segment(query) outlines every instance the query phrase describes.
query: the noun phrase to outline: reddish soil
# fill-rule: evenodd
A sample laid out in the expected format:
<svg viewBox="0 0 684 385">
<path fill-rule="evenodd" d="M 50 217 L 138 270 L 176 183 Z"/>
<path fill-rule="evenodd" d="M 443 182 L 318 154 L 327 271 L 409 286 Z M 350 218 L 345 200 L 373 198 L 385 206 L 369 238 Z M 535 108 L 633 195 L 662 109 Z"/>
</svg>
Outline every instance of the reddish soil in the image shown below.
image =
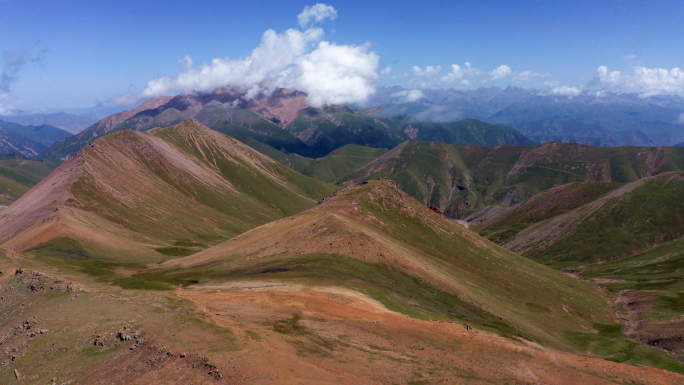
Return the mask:
<svg viewBox="0 0 684 385">
<path fill-rule="evenodd" d="M 599 384 L 626 381 L 638 381 L 645 384 L 675 384 L 684 382 L 684 377 L 658 369 L 637 367 L 602 360 L 559 353 L 526 343 L 507 339 L 481 331 L 469 330 L 461 324 L 417 320 L 389 311 L 376 302 L 360 294 L 340 288 L 315 288 L 259 282 L 251 282 L 221 290 L 209 289 L 179 292 L 180 297 L 192 300 L 218 325 L 227 328 L 247 341 L 245 352 L 231 361 L 238 370 L 231 379 L 234 383 L 322 383 L 338 384 L 405 383 L 411 381 L 423 381 L 429 383 L 525 383 L 562 384 Z M 293 323 L 293 315 L 302 317 Z"/>
</svg>

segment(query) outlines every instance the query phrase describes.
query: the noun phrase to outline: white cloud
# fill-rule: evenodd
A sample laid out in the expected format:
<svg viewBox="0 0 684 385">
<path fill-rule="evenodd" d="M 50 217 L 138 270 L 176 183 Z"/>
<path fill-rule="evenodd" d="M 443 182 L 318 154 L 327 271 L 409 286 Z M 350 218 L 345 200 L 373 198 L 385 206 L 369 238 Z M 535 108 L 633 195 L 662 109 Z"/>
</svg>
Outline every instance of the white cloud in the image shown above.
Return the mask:
<svg viewBox="0 0 684 385">
<path fill-rule="evenodd" d="M 458 86 L 468 87 L 492 81 L 499 81 L 509 78 L 509 82 L 522 83 L 527 83 L 550 76 L 548 73 L 541 73 L 530 71 L 514 71 L 507 65 L 502 65 L 485 73 L 485 72 L 475 67 L 469 62 L 465 62 L 463 66 L 456 64 L 451 64 L 449 73 L 443 74 L 441 66 L 427 66 L 423 68 L 415 66 L 408 72 L 397 75 L 392 78 L 395 83 L 404 85 L 413 88 L 442 88 Z"/>
<path fill-rule="evenodd" d="M 668 94 L 684 94 L 684 72 L 678 68 L 674 68 L 670 70 L 661 68 L 633 67 L 635 71 L 631 74 L 623 74 L 619 71 L 609 71 L 606 66 L 600 66 L 596 72 L 592 85 L 604 90 L 619 92 L 634 92 L 643 97 Z"/>
<path fill-rule="evenodd" d="M 247 92 L 246 98 L 254 97 L 260 92 L 267 92 L 279 87 L 294 88 L 307 93 L 309 102 L 317 107 L 327 104 L 362 103 L 374 92 L 380 66 L 380 57 L 369 50 L 369 45 L 339 45 L 322 40 L 325 32 L 320 28 L 310 28 L 303 31 L 290 29 L 280 34 L 270 29 L 263 33 L 260 45 L 252 51 L 251 55 L 242 59 L 218 58 L 194 68 L 191 57 L 186 56 L 179 61 L 185 68 L 178 76 L 156 78 L 148 82 L 144 90 L 138 95 L 123 95 L 114 99 L 115 103 L 125 105 L 147 98 L 174 93 L 192 91 L 209 92 L 219 87 L 228 86 L 239 88 Z M 334 8 L 321 3 L 306 8 L 299 16 L 300 22 L 320 21 L 326 18 L 334 18 L 337 14 Z"/>
<path fill-rule="evenodd" d="M 441 71 L 441 66 L 426 66 L 425 70 L 422 70 L 419 66 L 416 66 L 412 67 L 412 73 L 417 76 L 422 77 L 429 77 L 433 76 L 437 74 Z"/>
<path fill-rule="evenodd" d="M 425 97 L 424 93 L 420 90 L 415 89 L 411 90 L 405 90 L 394 93 L 390 95 L 391 98 L 396 99 L 394 102 L 399 104 L 415 102 Z"/>
<path fill-rule="evenodd" d="M 512 71 L 510 67 L 506 65 L 502 65 L 491 71 L 489 71 L 489 80 L 494 81 L 503 79 L 511 75 Z"/>
<path fill-rule="evenodd" d="M 328 104 L 361 103 L 366 101 L 375 91 L 373 83 L 379 76 L 380 57 L 376 54 L 368 51 L 368 45 L 357 46 L 341 45 L 322 41 L 316 49 L 310 53 L 299 58 L 294 66 L 290 68 L 276 84 L 281 87 L 292 88 L 309 93 L 308 102 L 314 106 L 320 106 Z"/>
<path fill-rule="evenodd" d="M 483 72 L 476 68 L 472 67 L 470 62 L 466 62 L 465 67 L 461 67 L 456 64 L 451 65 L 451 70 L 448 74 L 441 78 L 441 82 L 449 84 L 454 84 L 453 83 L 465 85 L 470 85 L 473 79 L 478 76 Z"/>
<path fill-rule="evenodd" d="M 678 123 L 684 125 L 684 113 L 680 113 L 678 121 Z"/>
<path fill-rule="evenodd" d="M 573 97 L 580 95 L 582 91 L 581 90 L 580 88 L 572 86 L 560 86 L 558 87 L 552 88 L 552 89 L 548 91 L 548 95 Z"/>
<path fill-rule="evenodd" d="M 322 3 L 318 3 L 313 6 L 305 6 L 304 10 L 297 16 L 299 24 L 302 28 L 306 28 L 312 21 L 312 20 L 319 23 L 327 18 L 334 20 L 337 16 L 337 12 L 334 7 Z"/>
<path fill-rule="evenodd" d="M 0 116 L 6 116 L 18 114 L 19 110 L 11 106 L 4 106 L 0 105 Z"/>
<path fill-rule="evenodd" d="M 522 71 L 520 72 L 516 72 L 513 76 L 513 80 L 517 83 L 526 83 L 534 81 L 549 76 L 547 72 L 546 74 L 532 71 Z"/>
</svg>

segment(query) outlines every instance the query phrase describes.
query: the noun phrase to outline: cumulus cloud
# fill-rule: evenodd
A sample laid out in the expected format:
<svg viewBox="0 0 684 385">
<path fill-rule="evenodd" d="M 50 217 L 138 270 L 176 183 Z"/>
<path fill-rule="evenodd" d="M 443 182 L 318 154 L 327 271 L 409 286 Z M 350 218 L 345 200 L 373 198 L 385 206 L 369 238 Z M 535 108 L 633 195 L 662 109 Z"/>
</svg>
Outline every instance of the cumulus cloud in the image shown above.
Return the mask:
<svg viewBox="0 0 684 385">
<path fill-rule="evenodd" d="M 299 24 L 302 28 L 306 28 L 309 25 L 314 21 L 319 23 L 328 18 L 332 20 L 337 19 L 337 12 L 334 7 L 322 3 L 318 3 L 313 6 L 305 6 L 304 10 L 297 16 Z"/>
<path fill-rule="evenodd" d="M 657 95 L 674 94 L 680 94 L 684 93 L 684 72 L 678 68 L 668 69 L 659 68 L 633 67 L 633 74 L 624 74 L 619 71 L 609 71 L 606 66 L 600 66 L 597 70 L 591 85 L 602 90 L 620 92 L 634 92 L 643 97 L 648 97 Z"/>
<path fill-rule="evenodd" d="M 513 80 L 517 83 L 527 83 L 544 78 L 550 75 L 547 73 L 542 73 L 531 71 L 525 70 L 527 71 L 522 71 L 518 72 L 513 75 Z"/>
<path fill-rule="evenodd" d="M 510 67 L 506 65 L 502 65 L 491 71 L 489 71 L 489 80 L 494 81 L 506 78 L 512 74 L 512 71 Z"/>
<path fill-rule="evenodd" d="M 580 95 L 583 92 L 580 88 L 572 86 L 560 86 L 550 89 L 547 93 L 548 95 L 559 96 L 563 96 L 572 97 Z"/>
<path fill-rule="evenodd" d="M 429 66 L 424 67 L 414 66 L 410 71 L 393 76 L 394 82 L 413 88 L 435 88 L 456 87 L 460 86 L 469 87 L 484 83 L 501 81 L 505 79 L 509 79 L 517 84 L 532 82 L 549 76 L 549 73 L 541 73 L 530 71 L 515 71 L 509 66 L 504 64 L 492 70 L 486 72 L 475 67 L 469 62 L 465 62 L 463 66 L 456 64 L 452 64 L 449 68 L 449 72 L 445 74 L 441 66 Z"/>
<path fill-rule="evenodd" d="M 478 76 L 483 72 L 476 68 L 472 67 L 471 62 L 466 62 L 465 67 L 461 67 L 456 64 L 451 64 L 451 70 L 448 74 L 441 78 L 441 82 L 449 84 L 450 83 L 456 83 L 464 85 L 470 85 L 473 79 Z"/>
<path fill-rule="evenodd" d="M 370 51 L 368 45 L 359 46 L 339 45 L 322 41 L 314 51 L 298 58 L 294 66 L 288 69 L 278 81 L 279 86 L 301 90 L 309 94 L 309 102 L 314 106 L 320 106 L 330 104 L 355 103 L 361 103 L 367 100 L 375 91 L 374 82 L 379 76 L 380 56 Z"/>
<path fill-rule="evenodd" d="M 415 89 L 411 90 L 405 90 L 394 93 L 390 95 L 390 98 L 394 99 L 393 102 L 399 104 L 415 102 L 425 97 L 424 93 L 420 90 Z"/>
<path fill-rule="evenodd" d="M 281 34 L 271 29 L 264 32 L 259 46 L 247 57 L 241 59 L 219 58 L 195 67 L 191 58 L 187 55 L 179 61 L 185 69 L 176 77 L 160 77 L 149 81 L 143 91 L 138 95 L 126 94 L 112 100 L 117 104 L 125 105 L 134 103 L 142 99 L 174 93 L 192 91 L 209 92 L 219 87 L 228 86 L 239 88 L 246 91 L 246 98 L 251 98 L 262 92 L 268 92 L 276 88 L 293 88 L 308 93 L 310 103 L 317 108 L 326 104 L 363 103 L 375 92 L 375 84 L 379 77 L 380 57 L 366 45 L 339 45 L 323 40 L 324 32 L 321 28 L 313 27 L 303 30 L 289 29 Z M 306 8 L 298 17 L 301 25 L 308 25 L 313 21 L 320 21 L 326 18 L 335 18 L 337 14 L 333 7 L 321 3 Z"/>
<path fill-rule="evenodd" d="M 448 73 L 442 75 L 442 67 L 429 65 L 424 68 L 417 66 L 412 67 L 410 72 L 401 74 L 394 77 L 395 82 L 403 83 L 413 88 L 441 88 L 445 86 L 463 85 L 468 86 L 474 83 L 477 77 L 482 74 L 482 71 L 474 67 L 467 61 L 463 67 L 456 64 L 451 65 Z"/>
</svg>

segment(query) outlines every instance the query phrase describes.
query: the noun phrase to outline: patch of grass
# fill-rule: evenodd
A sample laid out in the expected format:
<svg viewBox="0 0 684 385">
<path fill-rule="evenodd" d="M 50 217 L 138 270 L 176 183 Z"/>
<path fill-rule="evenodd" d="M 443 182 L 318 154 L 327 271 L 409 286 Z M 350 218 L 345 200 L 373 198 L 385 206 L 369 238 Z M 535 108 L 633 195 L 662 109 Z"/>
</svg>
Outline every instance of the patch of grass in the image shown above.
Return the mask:
<svg viewBox="0 0 684 385">
<path fill-rule="evenodd" d="M 551 311 L 549 308 L 529 302 L 525 304 L 527 309 L 532 312 L 541 313 L 550 313 Z"/>
<path fill-rule="evenodd" d="M 281 320 L 277 321 L 273 324 L 273 331 L 283 334 L 296 335 L 300 335 L 307 334 L 307 329 L 299 323 L 301 319 L 301 314 L 293 314 L 291 318 Z"/>
<path fill-rule="evenodd" d="M 205 247 L 207 246 L 197 241 L 186 239 L 182 239 L 175 241 L 173 246 L 182 247 Z"/>
<path fill-rule="evenodd" d="M 245 333 L 252 339 L 257 341 L 261 341 L 262 339 L 262 338 L 257 332 L 249 330 L 246 330 Z"/>
<path fill-rule="evenodd" d="M 155 248 L 155 251 L 167 256 L 180 257 L 191 255 L 197 252 L 197 250 L 187 248 L 183 247 L 178 247 L 175 246 L 171 247 L 167 247 Z"/>
<path fill-rule="evenodd" d="M 644 365 L 669 370 L 678 373 L 684 374 L 684 367 L 675 359 L 663 351 L 639 344 L 626 339 L 622 335 L 622 330 L 620 325 L 616 324 L 611 325 L 605 324 L 595 324 L 596 333 L 586 333 L 568 332 L 566 336 L 569 340 L 574 342 L 578 348 L 585 351 L 589 351 L 606 359 L 617 362 L 638 365 Z"/>
<path fill-rule="evenodd" d="M 77 260 L 87 260 L 92 258 L 79 242 L 69 237 L 59 237 L 37 245 L 25 251 L 27 251 L 39 256 L 51 256 L 61 258 Z"/>
</svg>

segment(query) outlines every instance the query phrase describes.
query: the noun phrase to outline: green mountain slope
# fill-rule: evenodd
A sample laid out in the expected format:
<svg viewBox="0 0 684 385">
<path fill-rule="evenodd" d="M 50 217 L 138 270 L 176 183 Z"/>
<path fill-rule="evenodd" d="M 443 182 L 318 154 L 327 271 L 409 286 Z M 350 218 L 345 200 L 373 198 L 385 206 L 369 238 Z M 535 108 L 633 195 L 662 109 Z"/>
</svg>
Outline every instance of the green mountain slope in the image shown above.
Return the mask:
<svg viewBox="0 0 684 385">
<path fill-rule="evenodd" d="M 638 253 L 652 246 L 684 236 L 684 173 L 665 173 L 657 176 L 646 178 L 623 186 L 589 203 L 564 214 L 542 221 L 519 232 L 504 244 L 508 248 L 545 263 L 563 266 L 575 266 L 585 263 L 591 263 L 622 258 Z"/>
<path fill-rule="evenodd" d="M 475 119 L 465 119 L 460 121 L 443 123 L 421 122 L 414 122 L 407 125 L 403 130 L 411 139 L 423 141 L 432 141 L 452 144 L 459 143 L 481 146 L 516 145 L 521 146 L 531 146 L 536 144 L 534 141 L 527 138 L 522 133 L 502 124 L 494 124 L 488 123 Z"/>
<path fill-rule="evenodd" d="M 590 265 L 575 269 L 575 272 L 614 293 L 625 327 L 625 335 L 640 342 L 666 350 L 677 357 L 680 361 L 684 359 L 684 320 L 681 315 L 684 310 L 684 240 L 681 239 L 660 245 L 635 256 Z"/>
<path fill-rule="evenodd" d="M 621 183 L 630 182 L 663 172 L 684 170 L 684 149 L 668 147 L 633 147 L 603 148 L 567 143 L 548 143 L 533 147 L 506 146 L 482 147 L 463 145 L 448 145 L 444 143 L 407 141 L 348 177 L 349 183 L 356 184 L 362 181 L 387 177 L 396 182 L 401 189 L 420 201 L 434 205 L 451 217 L 464 217 L 475 209 L 504 202 L 506 198 L 522 200 L 553 187 L 574 182 L 600 181 Z"/>
<path fill-rule="evenodd" d="M 12 155 L 0 154 L 0 205 L 9 205 L 25 193 L 32 187 L 49 174 L 57 166 L 47 163 L 25 159 L 17 155 Z"/>
<path fill-rule="evenodd" d="M 526 228 L 543 221 L 573 210 L 597 199 L 622 185 L 618 183 L 604 182 L 575 182 L 550 189 L 542 192 L 519 204 L 507 209 L 490 218 L 477 220 L 470 222 L 470 217 L 466 219 L 472 227 L 482 235 L 499 244 L 504 243 Z"/>
<path fill-rule="evenodd" d="M 10 239 L 2 246 L 23 249 L 64 237 L 75 240 L 91 255 L 109 259 L 157 260 L 193 252 L 204 246 L 235 235 L 272 220 L 302 211 L 333 191 L 334 187 L 304 176 L 262 155 L 233 139 L 206 128 L 196 121 L 188 121 L 169 128 L 140 133 L 128 130 L 114 133 L 94 142 L 0 214 L 0 239 Z"/>
<path fill-rule="evenodd" d="M 463 321 L 512 337 L 518 335 L 546 345 L 569 351 L 593 351 L 604 356 L 635 363 L 654 357 L 656 364 L 676 368 L 676 363 L 666 354 L 626 341 L 619 333 L 620 328 L 605 297 L 590 284 L 577 280 L 499 247 L 429 209 L 399 190 L 390 181 L 376 181 L 342 190 L 315 207 L 300 214 L 262 226 L 197 254 L 165 263 L 161 270 L 148 272 L 144 277 L 169 281 L 191 277 L 202 285 L 235 285 L 242 281 L 265 282 L 275 286 L 280 281 L 310 285 L 340 285 L 366 293 L 393 309 L 415 317 Z"/>
</svg>

